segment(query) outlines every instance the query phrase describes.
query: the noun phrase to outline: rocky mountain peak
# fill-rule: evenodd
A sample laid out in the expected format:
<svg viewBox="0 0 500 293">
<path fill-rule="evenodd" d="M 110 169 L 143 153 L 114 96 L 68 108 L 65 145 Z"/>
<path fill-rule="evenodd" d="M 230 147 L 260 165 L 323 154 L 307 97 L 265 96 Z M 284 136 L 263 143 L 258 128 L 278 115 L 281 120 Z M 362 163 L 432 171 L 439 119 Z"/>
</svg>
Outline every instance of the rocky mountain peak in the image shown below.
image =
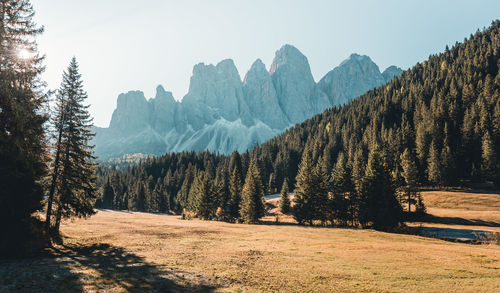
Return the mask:
<svg viewBox="0 0 500 293">
<path fill-rule="evenodd" d="M 136 131 L 147 126 L 148 122 L 149 107 L 146 99 L 142 91 L 131 91 L 119 95 L 117 101 L 117 108 L 114 110 L 110 124 L 110 128 L 114 128 L 121 132 Z"/>
<path fill-rule="evenodd" d="M 109 128 L 95 128 L 97 134 L 94 139 L 96 155 L 103 159 L 120 156 L 129 153 L 160 154 L 167 152 L 211 150 L 216 152 L 231 153 L 234 149 L 242 152 L 275 136 L 294 124 L 299 123 L 319 113 L 332 106 L 343 104 L 401 73 L 401 68 L 389 67 L 381 74 L 378 67 L 368 56 L 353 54 L 319 81 L 315 82 L 307 59 L 298 49 L 291 45 L 284 45 L 276 53 L 269 72 L 260 58 L 254 62 L 242 81 L 233 60 L 225 59 L 215 65 L 202 63 L 196 64 L 193 69 L 188 92 L 180 102 L 176 101 L 171 93 L 160 85 L 156 89 L 155 97 L 147 101 L 142 91 L 132 91 L 119 95 Z"/>
<path fill-rule="evenodd" d="M 328 96 L 332 104 L 337 105 L 345 104 L 367 91 L 384 84 L 385 80 L 380 72 L 379 68 L 368 56 L 356 54 L 352 54 L 346 59 L 340 65 L 329 72 L 319 81 L 318 85 Z"/>
<path fill-rule="evenodd" d="M 170 103 L 175 102 L 172 92 L 168 91 L 166 91 L 162 85 L 158 85 L 156 88 L 155 100 L 164 100 L 170 102 Z"/>
<path fill-rule="evenodd" d="M 294 124 L 304 120 L 321 111 L 320 109 L 326 109 L 330 104 L 326 95 L 319 90 L 313 78 L 307 58 L 296 48 L 290 45 L 286 45 L 276 52 L 270 71 L 274 86 L 277 93 L 279 104 L 289 121 Z"/>
<path fill-rule="evenodd" d="M 383 73 L 382 74 L 386 82 L 388 82 L 394 78 L 396 76 L 398 76 L 402 74 L 403 70 L 400 68 L 396 66 L 392 65 L 385 69 Z"/>
<path fill-rule="evenodd" d="M 308 78 L 308 82 L 313 79 L 307 57 L 300 52 L 296 47 L 287 44 L 281 47 L 276 53 L 270 68 L 270 74 L 273 75 L 279 70 L 286 71 L 292 71 L 297 74 L 305 74 L 304 78 Z"/>
</svg>

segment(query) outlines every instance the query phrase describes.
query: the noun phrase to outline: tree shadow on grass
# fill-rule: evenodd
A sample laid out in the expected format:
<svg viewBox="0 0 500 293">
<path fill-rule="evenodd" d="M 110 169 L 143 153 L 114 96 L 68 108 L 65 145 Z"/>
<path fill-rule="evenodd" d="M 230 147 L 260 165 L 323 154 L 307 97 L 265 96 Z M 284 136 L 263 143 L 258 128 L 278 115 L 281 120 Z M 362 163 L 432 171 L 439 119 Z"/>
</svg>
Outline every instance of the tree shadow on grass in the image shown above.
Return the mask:
<svg viewBox="0 0 500 293">
<path fill-rule="evenodd" d="M 417 221 L 429 223 L 446 224 L 465 225 L 470 226 L 481 226 L 496 227 L 500 227 L 500 223 L 493 221 L 488 221 L 476 219 L 470 219 L 459 217 L 445 217 L 428 214 L 423 217 Z"/>
<path fill-rule="evenodd" d="M 27 259 L 0 264 L 0 292 L 41 292 L 98 292 L 102 291 L 139 292 L 212 292 L 214 287 L 203 284 L 203 280 L 190 280 L 186 278 L 184 272 L 170 269 L 165 266 L 147 263 L 144 258 L 127 252 L 123 248 L 105 244 L 95 244 L 87 246 L 75 245 L 60 246 L 49 251 L 47 256 L 34 259 Z"/>
</svg>

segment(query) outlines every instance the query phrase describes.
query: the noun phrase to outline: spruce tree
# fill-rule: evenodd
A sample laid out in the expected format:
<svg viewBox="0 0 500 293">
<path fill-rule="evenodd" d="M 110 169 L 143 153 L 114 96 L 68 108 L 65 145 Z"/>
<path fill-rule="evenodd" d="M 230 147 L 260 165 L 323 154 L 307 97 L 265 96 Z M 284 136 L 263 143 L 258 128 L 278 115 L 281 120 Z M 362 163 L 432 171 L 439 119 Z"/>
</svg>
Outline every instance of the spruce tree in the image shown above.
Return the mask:
<svg viewBox="0 0 500 293">
<path fill-rule="evenodd" d="M 395 194 L 396 192 L 392 181 L 391 174 L 383 164 L 380 154 L 375 150 L 370 153 L 365 175 L 362 181 L 361 188 L 360 202 L 359 221 L 364 226 L 371 223 L 374 229 L 386 229 L 394 227 L 400 223 L 402 210 Z"/>
<path fill-rule="evenodd" d="M 216 188 L 212 179 L 208 172 L 200 172 L 195 179 L 189 195 L 190 199 L 190 209 L 194 211 L 200 219 L 204 220 L 208 220 L 212 219 L 215 215 L 216 209 L 216 201 L 217 193 Z"/>
<path fill-rule="evenodd" d="M 113 204 L 115 195 L 114 192 L 114 191 L 108 179 L 103 187 L 101 208 L 108 209 L 112 209 L 114 208 Z"/>
<path fill-rule="evenodd" d="M 241 182 L 241 175 L 238 168 L 234 166 L 230 179 L 230 197 L 228 207 L 228 213 L 230 217 L 234 220 L 240 218 L 240 211 L 239 213 L 241 198 L 241 193 L 242 189 Z"/>
<path fill-rule="evenodd" d="M 343 154 L 341 152 L 338 157 L 337 162 L 332 173 L 332 193 L 333 197 L 329 199 L 329 220 L 333 223 L 336 219 L 340 225 L 346 225 L 348 221 L 353 219 L 356 213 L 356 200 L 354 183 L 352 181 L 352 176 L 350 170 L 346 165 Z"/>
<path fill-rule="evenodd" d="M 233 151 L 230 158 L 229 167 L 230 172 L 233 172 L 234 168 L 237 168 L 237 170 L 240 176 L 240 185 L 241 185 L 244 183 L 242 182 L 243 178 L 243 172 L 242 161 L 241 156 L 238 151 Z"/>
<path fill-rule="evenodd" d="M 136 195 L 135 202 L 135 210 L 143 212 L 146 211 L 147 204 L 146 201 L 146 190 L 143 183 L 141 182 L 139 182 L 136 187 L 135 194 Z"/>
<path fill-rule="evenodd" d="M 241 217 L 245 223 L 258 223 L 260 218 L 265 215 L 264 196 L 264 188 L 261 180 L 259 171 L 256 164 L 255 160 L 251 160 L 245 181 L 242 191 L 242 197 L 240 205 L 240 213 Z"/>
<path fill-rule="evenodd" d="M 293 215 L 296 221 L 300 224 L 303 224 L 308 221 L 311 225 L 314 218 L 313 214 L 314 204 L 313 200 L 314 186 L 314 176 L 313 172 L 314 168 L 308 151 L 306 150 L 303 155 L 302 161 L 299 166 L 299 171 L 296 178 L 296 185 L 294 193 L 294 200 Z"/>
<path fill-rule="evenodd" d="M 418 171 L 416 167 L 415 162 L 411 154 L 409 149 L 407 147 L 401 156 L 401 165 L 403 170 L 402 175 L 404 179 L 405 184 L 403 189 L 405 193 L 404 202 L 408 204 L 408 212 L 411 212 L 411 205 L 417 203 L 418 195 Z"/>
<path fill-rule="evenodd" d="M 63 74 L 63 80 L 57 94 L 58 105 L 56 111 L 56 120 L 55 127 L 58 132 L 58 139 L 54 147 L 56 155 L 54 162 L 51 189 L 54 185 L 54 193 L 49 194 L 49 201 L 52 199 L 56 204 L 56 219 L 54 229 L 55 234 L 59 233 L 60 222 L 63 217 L 86 217 L 95 213 L 93 207 L 97 197 L 95 185 L 96 178 L 95 173 L 96 166 L 90 142 L 94 135 L 90 130 L 92 120 L 87 110 L 88 106 L 84 104 L 87 95 L 84 90 L 76 59 L 73 57 L 67 70 Z M 52 208 L 48 206 L 46 222 L 50 226 Z M 60 157 L 56 163 L 58 152 Z"/>
<path fill-rule="evenodd" d="M 271 173 L 269 176 L 269 178 L 267 188 L 267 194 L 274 194 L 276 192 L 275 179 L 274 173 Z"/>
<path fill-rule="evenodd" d="M 365 170 L 365 163 L 362 150 L 359 147 L 355 152 L 352 165 L 352 180 L 356 191 L 359 191 L 364 174 Z"/>
<path fill-rule="evenodd" d="M 327 203 L 328 194 L 326 174 L 322 173 L 320 165 L 314 166 L 309 153 L 306 149 L 299 167 L 299 171 L 296 178 L 296 184 L 293 213 L 295 218 L 299 224 L 303 224 L 306 222 L 312 225 L 314 220 L 319 220 L 323 223 L 326 219 Z"/>
<path fill-rule="evenodd" d="M 41 63 L 43 58 L 38 55 L 35 38 L 42 33 L 43 28 L 37 27 L 32 19 L 34 12 L 30 2 L 26 0 L 2 0 L 0 4 L 0 223 L 3 236 L 0 239 L 0 253 L 5 252 L 11 254 L 17 252 L 25 252 L 24 243 L 31 238 L 40 236 L 33 234 L 31 214 L 36 211 L 41 209 L 41 202 L 43 195 L 41 182 L 46 173 L 46 162 L 45 133 L 44 124 L 48 117 L 45 113 L 46 101 L 46 96 L 42 93 L 43 85 L 39 78 L 41 73 L 44 69 Z M 22 56 L 23 51 L 29 53 Z"/>
<path fill-rule="evenodd" d="M 216 202 L 217 207 L 221 207 L 225 212 L 228 208 L 230 197 L 229 178 L 226 166 L 228 165 L 220 164 L 218 165 L 214 184 L 217 190 L 218 195 L 217 200 L 217 204 Z"/>
<path fill-rule="evenodd" d="M 427 172 L 429 182 L 433 183 L 434 184 L 441 184 L 442 180 L 441 171 L 441 164 L 440 157 L 438 151 L 434 142 L 433 142 L 430 147 L 428 159 L 427 163 L 428 167 Z"/>
<path fill-rule="evenodd" d="M 290 206 L 290 201 L 288 193 L 288 184 L 286 178 L 282 185 L 281 194 L 280 203 L 279 205 L 281 213 L 285 214 L 289 213 L 291 207 Z"/>
<path fill-rule="evenodd" d="M 481 166 L 481 171 L 485 179 L 490 180 L 495 180 L 496 175 L 497 171 L 497 160 L 495 151 L 492 140 L 490 135 L 487 131 L 483 136 L 482 141 L 482 146 L 481 159 L 482 157 Z"/>
</svg>

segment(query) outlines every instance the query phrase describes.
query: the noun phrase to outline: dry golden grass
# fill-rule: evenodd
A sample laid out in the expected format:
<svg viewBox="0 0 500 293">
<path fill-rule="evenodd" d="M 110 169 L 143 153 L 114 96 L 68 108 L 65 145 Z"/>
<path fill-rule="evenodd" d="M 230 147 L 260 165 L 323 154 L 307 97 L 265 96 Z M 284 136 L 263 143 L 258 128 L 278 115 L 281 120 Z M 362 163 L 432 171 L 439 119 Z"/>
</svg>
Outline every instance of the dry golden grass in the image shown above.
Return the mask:
<svg viewBox="0 0 500 293">
<path fill-rule="evenodd" d="M 108 211 L 100 211 L 89 220 L 78 220 L 64 223 L 63 230 L 67 237 L 65 247 L 60 247 L 48 258 L 3 263 L 1 268 L 2 286 L 10 291 L 36 291 L 28 289 L 44 288 L 48 291 L 105 291 L 112 292 L 141 291 L 183 291 L 195 287 L 199 291 L 260 291 L 315 292 L 348 291 L 355 292 L 440 292 L 447 291 L 494 292 L 500 290 L 500 246 L 458 244 L 416 236 L 384 233 L 370 230 L 342 229 L 303 227 L 292 225 L 246 225 L 194 220 L 185 222 L 176 216 Z"/>
<path fill-rule="evenodd" d="M 183 221 L 178 216 L 110 211 L 100 211 L 89 220 L 81 219 L 64 223 L 65 245 L 48 252 L 48 256 L 0 263 L 0 292 L 98 292 L 179 292 L 183 291 L 258 292 L 435 292 L 500 292 L 500 246 L 462 244 L 417 236 L 385 233 L 371 230 L 307 227 L 298 226 L 288 223 L 284 225 L 247 225 L 195 220 Z M 429 209 L 451 210 L 441 205 L 455 199 L 452 193 L 425 192 Z M 479 211 L 487 211 L 494 206 L 495 196 L 485 198 L 488 208 L 474 200 L 474 195 L 468 195 L 471 199 L 459 199 L 462 205 L 471 208 L 465 212 L 474 212 L 473 205 L 477 205 Z M 483 219 L 492 222 L 498 214 Z M 269 216 L 265 220 L 272 223 L 275 217 Z M 281 217 L 290 223 L 291 217 Z"/>
<path fill-rule="evenodd" d="M 500 194 L 496 193 L 453 191 L 426 191 L 421 193 L 427 208 L 428 213 L 436 217 L 436 223 L 413 223 L 425 226 L 473 229 L 480 229 L 496 231 L 500 232 Z"/>
</svg>

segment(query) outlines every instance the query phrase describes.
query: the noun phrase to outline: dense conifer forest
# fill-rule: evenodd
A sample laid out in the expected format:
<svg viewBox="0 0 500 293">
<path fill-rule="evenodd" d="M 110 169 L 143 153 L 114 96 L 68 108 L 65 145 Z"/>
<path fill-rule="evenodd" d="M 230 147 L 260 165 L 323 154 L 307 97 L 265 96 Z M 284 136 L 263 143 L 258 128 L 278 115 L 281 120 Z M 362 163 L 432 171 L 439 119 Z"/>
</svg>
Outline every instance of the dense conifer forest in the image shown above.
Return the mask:
<svg viewBox="0 0 500 293">
<path fill-rule="evenodd" d="M 322 222 L 341 223 L 358 222 L 375 224 L 368 214 L 359 211 L 366 204 L 370 205 L 383 201 L 375 191 L 375 198 L 368 198 L 373 186 L 385 186 L 385 194 L 390 194 L 383 207 L 397 213 L 403 204 L 406 210 L 421 211 L 426 210 L 418 193 L 418 186 L 454 186 L 481 182 L 496 186 L 500 184 L 499 167 L 500 135 L 500 33 L 500 21 L 494 21 L 490 27 L 453 46 L 406 71 L 386 85 L 368 92 L 344 106 L 332 108 L 290 129 L 283 134 L 241 155 L 235 152 L 229 157 L 206 152 L 170 154 L 148 159 L 137 165 L 121 169 L 110 166 L 102 166 L 99 171 L 103 195 L 96 206 L 107 208 L 182 213 L 185 209 L 197 211 L 197 206 L 190 203 L 196 195 L 191 189 L 196 187 L 200 176 L 211 179 L 213 187 L 213 217 L 217 207 L 221 207 L 229 219 L 242 217 L 235 208 L 231 213 L 231 203 L 237 205 L 246 174 L 251 161 L 256 161 L 263 193 L 274 194 L 281 190 L 284 181 L 297 193 L 295 215 L 299 223 L 317 219 Z M 300 215 L 301 200 L 307 204 L 307 216 Z M 314 184 L 314 191 L 300 192 L 309 185 Z M 316 198 L 301 199 L 302 192 L 306 197 L 316 193 Z M 399 203 L 391 202 L 391 195 L 398 199 Z M 323 211 L 312 210 L 334 205 Z"/>
</svg>

